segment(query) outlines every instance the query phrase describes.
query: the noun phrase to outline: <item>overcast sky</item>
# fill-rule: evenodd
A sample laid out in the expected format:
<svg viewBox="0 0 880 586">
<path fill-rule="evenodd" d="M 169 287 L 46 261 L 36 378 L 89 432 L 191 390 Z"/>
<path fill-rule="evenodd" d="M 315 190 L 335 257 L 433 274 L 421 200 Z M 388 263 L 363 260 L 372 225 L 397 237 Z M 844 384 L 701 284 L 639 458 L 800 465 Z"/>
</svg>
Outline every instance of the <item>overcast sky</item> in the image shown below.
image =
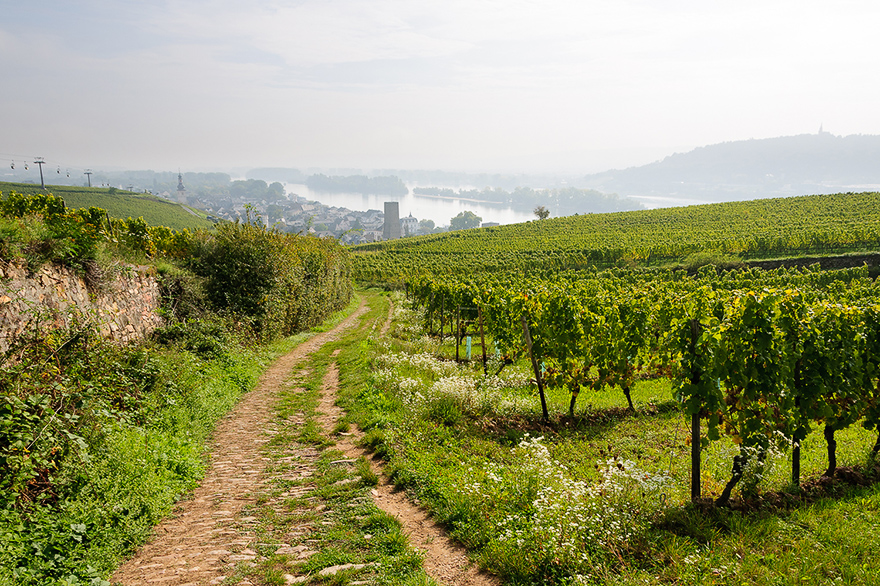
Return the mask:
<svg viewBox="0 0 880 586">
<path fill-rule="evenodd" d="M 588 172 L 644 164 L 670 154 L 717 142 L 817 132 L 821 123 L 832 134 L 880 134 L 880 48 L 880 1 L 868 1 L 544 0 L 391 0 L 211 1 L 0 0 L 0 158 L 41 156 L 64 167 L 194 170 L 272 166 Z"/>
</svg>

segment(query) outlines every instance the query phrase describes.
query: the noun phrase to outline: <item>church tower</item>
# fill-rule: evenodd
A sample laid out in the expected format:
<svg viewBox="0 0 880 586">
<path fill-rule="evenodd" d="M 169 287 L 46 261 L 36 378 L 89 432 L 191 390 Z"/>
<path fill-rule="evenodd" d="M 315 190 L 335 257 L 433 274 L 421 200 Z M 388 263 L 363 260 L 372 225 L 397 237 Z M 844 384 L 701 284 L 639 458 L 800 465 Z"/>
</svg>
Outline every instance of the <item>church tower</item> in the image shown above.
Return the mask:
<svg viewBox="0 0 880 586">
<path fill-rule="evenodd" d="M 178 202 L 182 204 L 186 202 L 186 191 L 182 179 L 182 175 L 179 170 L 178 177 L 177 196 Z"/>
</svg>

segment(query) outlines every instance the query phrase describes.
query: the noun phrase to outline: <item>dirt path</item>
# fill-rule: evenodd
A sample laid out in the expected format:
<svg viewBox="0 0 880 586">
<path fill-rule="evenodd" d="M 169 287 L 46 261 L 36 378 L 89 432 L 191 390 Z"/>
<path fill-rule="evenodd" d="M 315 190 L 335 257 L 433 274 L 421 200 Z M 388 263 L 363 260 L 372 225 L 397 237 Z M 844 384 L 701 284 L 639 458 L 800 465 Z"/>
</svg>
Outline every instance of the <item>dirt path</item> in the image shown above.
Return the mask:
<svg viewBox="0 0 880 586">
<path fill-rule="evenodd" d="M 268 462 L 262 451 L 264 446 L 278 430 L 272 415 L 272 407 L 277 394 L 287 383 L 295 367 L 326 343 L 339 337 L 341 333 L 355 325 L 367 308 L 363 299 L 358 309 L 332 330 L 315 335 L 278 360 L 267 370 L 258 383 L 217 426 L 210 447 L 211 463 L 203 481 L 189 500 L 182 501 L 173 515 L 156 528 L 153 539 L 142 547 L 134 557 L 122 565 L 112 577 L 113 584 L 132 585 L 154 584 L 174 586 L 190 586 L 221 583 L 233 570 L 237 563 L 252 561 L 258 557 L 253 533 L 246 525 L 254 520 L 238 515 L 243 507 L 254 502 L 254 495 L 267 480 L 263 474 Z"/>
<path fill-rule="evenodd" d="M 425 552 L 424 568 L 427 573 L 440 584 L 451 586 L 499 586 L 500 580 L 481 571 L 469 560 L 465 549 L 451 540 L 443 529 L 429 517 L 426 511 L 410 502 L 405 493 L 396 489 L 381 472 L 380 464 L 363 449 L 355 445 L 360 433 L 355 433 L 337 440 L 336 448 L 345 453 L 346 457 L 354 459 L 365 456 L 375 472 L 380 475 L 379 485 L 372 491 L 374 501 L 379 508 L 399 519 L 412 546 Z M 344 412 L 335 404 L 339 387 L 338 370 L 335 363 L 331 363 L 323 381 L 319 421 L 328 434 Z"/>
<path fill-rule="evenodd" d="M 393 316 L 394 307 L 393 303 L 389 297 L 388 300 L 389 307 L 388 311 L 388 315 L 379 332 L 380 336 L 385 336 L 389 330 L 392 322 Z"/>
<path fill-rule="evenodd" d="M 290 387 L 292 374 L 298 371 L 294 381 L 304 379 L 310 369 L 305 361 L 311 354 L 355 324 L 367 308 L 363 300 L 358 310 L 332 330 L 315 336 L 276 361 L 266 372 L 257 385 L 217 426 L 211 446 L 211 464 L 201 485 L 189 500 L 181 502 L 174 514 L 156 528 L 154 538 L 112 576 L 112 583 L 127 586 L 150 584 L 184 586 L 219 584 L 236 574 L 236 566 L 261 561 L 267 546 L 276 553 L 290 555 L 302 559 L 317 553 L 305 546 L 291 547 L 288 543 L 260 544 L 255 531 L 257 520 L 242 510 L 257 502 L 256 495 L 265 494 L 274 476 L 265 472 L 271 461 L 266 457 L 265 446 L 279 431 L 279 420 L 273 417 L 273 405 L 281 390 Z M 450 540 L 442 528 L 431 520 L 425 511 L 411 503 L 403 492 L 396 491 L 382 474 L 380 464 L 355 444 L 360 434 L 356 433 L 339 438 L 335 447 L 351 458 L 365 456 L 381 480 L 371 494 L 377 506 L 400 520 L 413 546 L 425 552 L 425 571 L 440 584 L 450 586 L 496 586 L 501 583 L 495 578 L 479 571 L 469 560 L 464 549 Z M 338 367 L 332 362 L 323 380 L 317 418 L 328 436 L 344 412 L 335 405 L 339 386 Z M 312 447 L 291 444 L 284 458 L 275 463 L 288 463 L 287 469 L 275 474 L 274 479 L 300 480 L 311 476 L 320 453 Z M 284 498 L 299 496 L 311 490 L 307 485 L 283 493 L 265 503 L 282 515 Z M 306 523 L 289 529 L 280 541 L 296 542 L 313 529 Z M 379 332 L 383 336 L 391 326 L 393 307 L 389 306 L 388 315 Z M 284 574 L 286 584 L 300 583 L 309 577 Z M 292 425 L 303 425 L 305 421 L 300 414 L 291 418 Z M 244 586 L 254 584 L 245 577 L 237 583 Z"/>
</svg>

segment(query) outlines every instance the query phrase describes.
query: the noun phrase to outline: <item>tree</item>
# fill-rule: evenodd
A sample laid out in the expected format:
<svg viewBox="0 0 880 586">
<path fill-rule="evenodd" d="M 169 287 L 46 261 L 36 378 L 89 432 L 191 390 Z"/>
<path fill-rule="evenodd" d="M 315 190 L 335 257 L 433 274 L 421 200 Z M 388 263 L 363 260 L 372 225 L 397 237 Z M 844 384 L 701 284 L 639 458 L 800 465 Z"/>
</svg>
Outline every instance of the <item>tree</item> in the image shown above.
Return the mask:
<svg viewBox="0 0 880 586">
<path fill-rule="evenodd" d="M 432 233 L 435 227 L 435 221 L 428 219 L 424 219 L 419 221 L 419 232 L 423 234 L 428 234 Z"/>
<path fill-rule="evenodd" d="M 275 204 L 269 204 L 266 209 L 267 222 L 270 224 L 283 219 L 285 211 L 283 207 Z"/>
<path fill-rule="evenodd" d="M 479 227 L 483 219 L 471 211 L 463 211 L 450 220 L 450 230 L 459 230 Z"/>
<path fill-rule="evenodd" d="M 542 205 L 538 205 L 533 212 L 536 217 L 540 220 L 543 220 L 549 217 L 550 211 L 546 207 Z"/>
<path fill-rule="evenodd" d="M 285 190 L 283 186 L 280 182 L 274 182 L 268 186 L 267 191 L 267 199 L 276 201 L 281 199 L 285 199 Z"/>
</svg>

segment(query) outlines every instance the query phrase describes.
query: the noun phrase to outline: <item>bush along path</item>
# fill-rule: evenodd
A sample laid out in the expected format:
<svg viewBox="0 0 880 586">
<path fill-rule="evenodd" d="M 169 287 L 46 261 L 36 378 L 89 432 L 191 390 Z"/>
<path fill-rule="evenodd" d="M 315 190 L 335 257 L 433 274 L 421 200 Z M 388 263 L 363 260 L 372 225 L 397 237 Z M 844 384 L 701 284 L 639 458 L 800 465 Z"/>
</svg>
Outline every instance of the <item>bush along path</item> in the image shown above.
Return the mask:
<svg viewBox="0 0 880 586">
<path fill-rule="evenodd" d="M 114 585 L 155 584 L 178 586 L 201 584 L 285 585 L 302 583 L 422 585 L 441 584 L 496 584 L 473 568 L 462 549 L 452 544 L 439 527 L 384 480 L 377 464 L 355 445 L 358 434 L 350 427 L 337 403 L 339 380 L 337 362 L 361 363 L 360 354 L 386 326 L 390 310 L 386 296 L 367 294 L 369 299 L 334 329 L 317 335 L 284 356 L 268 369 L 256 388 L 217 427 L 211 449 L 211 464 L 204 480 L 191 499 L 181 502 L 175 515 L 156 528 L 154 539 L 117 570 L 112 579 Z"/>
</svg>

